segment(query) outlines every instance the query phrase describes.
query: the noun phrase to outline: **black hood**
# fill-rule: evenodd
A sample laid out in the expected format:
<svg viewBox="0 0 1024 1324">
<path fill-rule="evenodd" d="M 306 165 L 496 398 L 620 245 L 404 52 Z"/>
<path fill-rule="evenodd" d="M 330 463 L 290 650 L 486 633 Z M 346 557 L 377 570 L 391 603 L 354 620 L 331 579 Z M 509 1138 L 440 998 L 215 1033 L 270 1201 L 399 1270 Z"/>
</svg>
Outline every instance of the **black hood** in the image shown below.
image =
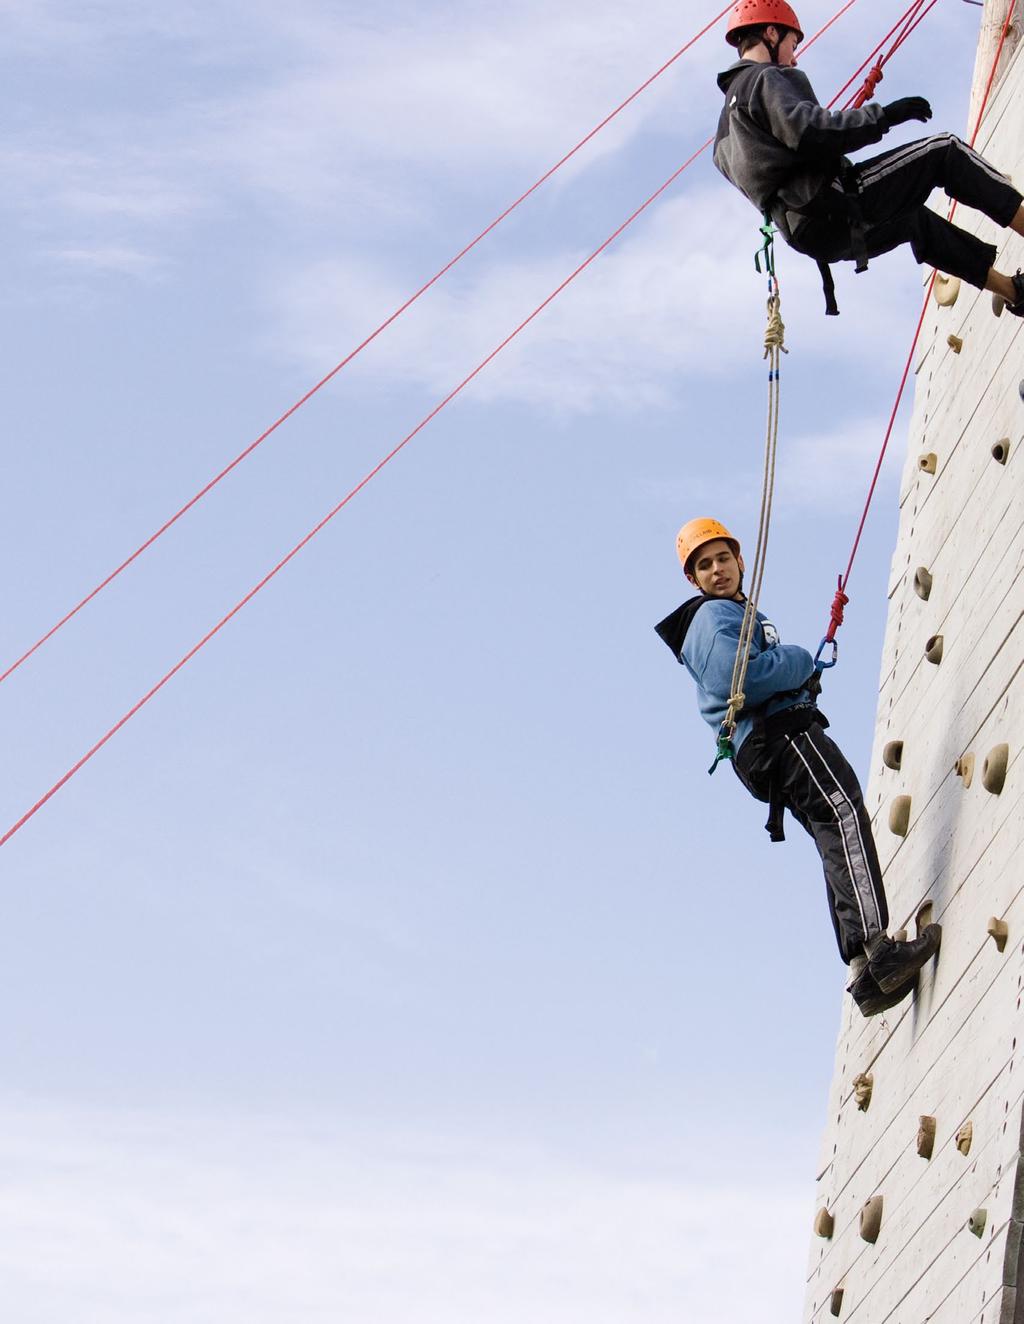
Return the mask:
<svg viewBox="0 0 1024 1324">
<path fill-rule="evenodd" d="M 677 660 L 682 663 L 682 652 L 686 636 L 695 615 L 702 605 L 711 599 L 703 593 L 686 601 L 662 621 L 654 627 L 657 633 L 673 653 Z"/>
<path fill-rule="evenodd" d="M 760 62 L 743 59 L 742 58 L 717 75 L 717 84 L 722 92 L 726 93 L 734 79 L 745 69 Z"/>
</svg>

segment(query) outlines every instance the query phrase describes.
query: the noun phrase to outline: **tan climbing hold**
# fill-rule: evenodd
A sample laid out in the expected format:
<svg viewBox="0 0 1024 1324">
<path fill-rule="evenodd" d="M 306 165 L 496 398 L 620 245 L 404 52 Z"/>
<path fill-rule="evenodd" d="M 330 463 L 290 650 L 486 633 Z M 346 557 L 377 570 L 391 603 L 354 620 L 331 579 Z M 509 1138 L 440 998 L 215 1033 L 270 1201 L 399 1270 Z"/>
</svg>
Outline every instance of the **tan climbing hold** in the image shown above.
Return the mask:
<svg viewBox="0 0 1024 1324">
<path fill-rule="evenodd" d="M 933 923 L 933 902 L 930 900 L 926 900 L 919 907 L 915 917 L 916 936 L 920 937 L 926 927 Z"/>
<path fill-rule="evenodd" d="M 935 474 L 937 470 L 937 455 L 933 452 L 928 452 L 919 456 L 918 463 L 918 467 L 921 472 L 931 474 Z"/>
<path fill-rule="evenodd" d="M 961 286 L 960 278 L 936 271 L 933 287 L 933 296 L 938 306 L 949 307 L 955 304 L 959 295 Z"/>
<path fill-rule="evenodd" d="M 834 1231 L 834 1218 L 824 1206 L 817 1213 L 814 1222 L 814 1232 L 816 1236 L 825 1239 L 831 1239 Z"/>
<path fill-rule="evenodd" d="M 962 781 L 965 789 L 969 788 L 973 780 L 975 761 L 975 754 L 968 752 L 957 759 L 954 765 L 954 772 Z"/>
<path fill-rule="evenodd" d="M 890 805 L 889 818 L 889 829 L 894 835 L 906 836 L 909 829 L 911 806 L 911 797 L 907 795 L 901 795 L 894 798 Z"/>
<path fill-rule="evenodd" d="M 926 660 L 935 665 L 939 665 L 942 660 L 944 648 L 944 636 L 940 634 L 930 637 L 927 641 L 925 647 L 925 656 Z"/>
<path fill-rule="evenodd" d="M 967 1224 L 968 1228 L 975 1236 L 980 1238 L 983 1235 L 987 1221 L 987 1211 L 983 1208 L 977 1208 L 971 1214 Z"/>
<path fill-rule="evenodd" d="M 923 600 L 929 599 L 933 583 L 933 577 L 927 568 L 922 566 L 916 569 L 914 577 L 914 589 L 917 595 Z"/>
<path fill-rule="evenodd" d="M 1001 465 L 1005 465 L 1007 461 L 1010 449 L 1010 438 L 1003 438 L 996 442 L 991 448 L 991 456 Z"/>
<path fill-rule="evenodd" d="M 956 1137 L 956 1147 L 961 1154 L 966 1157 L 969 1153 L 973 1142 L 973 1121 L 967 1120 L 958 1131 Z"/>
<path fill-rule="evenodd" d="M 963 339 L 955 335 L 951 334 L 947 337 L 947 344 L 952 351 L 956 354 L 960 353 L 963 347 Z"/>
<path fill-rule="evenodd" d="M 1004 785 L 1007 771 L 1009 756 L 1009 747 L 1005 742 L 994 747 L 985 758 L 982 770 L 982 783 L 987 791 L 996 795 L 1000 794 Z"/>
<path fill-rule="evenodd" d="M 904 744 L 903 740 L 895 740 L 887 743 L 883 748 L 882 759 L 884 766 L 898 772 L 901 768 Z"/>
<path fill-rule="evenodd" d="M 929 1115 L 922 1115 L 919 1120 L 919 1126 L 917 1136 L 917 1152 L 919 1156 L 928 1160 L 932 1157 L 936 1135 L 936 1118 Z"/>
<path fill-rule="evenodd" d="M 835 1318 L 840 1315 L 842 1308 L 844 1293 L 844 1288 L 839 1287 L 834 1289 L 831 1295 L 830 1306 L 830 1312 Z"/>
<path fill-rule="evenodd" d="M 993 939 L 998 950 L 1001 954 L 1005 949 L 1007 944 L 1009 932 L 1006 921 L 995 917 L 990 917 L 987 926 L 987 935 Z"/>
<path fill-rule="evenodd" d="M 883 1198 L 880 1194 L 871 1198 L 863 1207 L 860 1214 L 860 1235 L 863 1240 L 871 1244 L 876 1242 L 880 1231 L 883 1211 Z"/>
<path fill-rule="evenodd" d="M 866 1111 L 870 1104 L 873 1091 L 873 1076 L 869 1073 L 860 1073 L 852 1081 L 853 1094 L 859 1110 Z"/>
</svg>

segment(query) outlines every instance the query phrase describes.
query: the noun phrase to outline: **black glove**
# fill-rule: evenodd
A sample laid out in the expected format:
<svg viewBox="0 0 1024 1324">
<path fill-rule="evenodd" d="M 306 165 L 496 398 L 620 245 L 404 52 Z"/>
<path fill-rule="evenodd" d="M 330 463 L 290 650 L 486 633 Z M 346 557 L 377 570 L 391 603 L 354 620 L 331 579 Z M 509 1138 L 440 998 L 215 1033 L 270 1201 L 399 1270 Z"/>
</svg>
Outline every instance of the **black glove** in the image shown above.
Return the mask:
<svg viewBox="0 0 1024 1324">
<path fill-rule="evenodd" d="M 821 690 L 822 673 L 819 669 L 815 668 L 810 677 L 803 687 L 808 691 L 812 699 L 816 699 L 820 696 Z"/>
<path fill-rule="evenodd" d="M 932 118 L 932 110 L 928 101 L 922 97 L 912 96 L 898 99 L 883 108 L 884 117 L 890 128 L 912 120 L 926 122 Z"/>
</svg>

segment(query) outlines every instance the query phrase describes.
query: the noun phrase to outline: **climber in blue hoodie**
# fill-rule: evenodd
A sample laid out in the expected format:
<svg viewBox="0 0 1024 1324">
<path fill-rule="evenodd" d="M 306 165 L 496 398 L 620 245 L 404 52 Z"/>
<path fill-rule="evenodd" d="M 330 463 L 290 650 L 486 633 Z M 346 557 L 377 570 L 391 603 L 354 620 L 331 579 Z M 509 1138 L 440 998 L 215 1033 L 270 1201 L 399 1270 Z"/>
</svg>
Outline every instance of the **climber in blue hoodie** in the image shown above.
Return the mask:
<svg viewBox="0 0 1024 1324">
<path fill-rule="evenodd" d="M 811 654 L 800 646 L 782 644 L 774 625 L 759 611 L 744 686 L 744 708 L 739 712 L 732 740 L 735 771 L 750 794 L 770 806 L 768 826 L 772 841 L 783 841 L 782 820 L 786 808 L 814 840 L 823 864 L 831 916 L 841 956 L 852 972 L 849 990 L 864 1015 L 873 1015 L 898 1003 L 914 988 L 918 972 L 939 949 L 940 926 L 930 924 L 916 940 L 898 943 L 887 937 L 888 909 L 880 867 L 859 781 L 838 746 L 824 733 L 829 723 L 816 705 L 818 675 Z M 696 683 L 700 714 L 717 735 L 728 711 L 745 602 L 741 546 L 725 526 L 713 519 L 701 518 L 682 526 L 676 548 L 686 577 L 699 592 L 659 624 L 655 629 Z"/>
</svg>

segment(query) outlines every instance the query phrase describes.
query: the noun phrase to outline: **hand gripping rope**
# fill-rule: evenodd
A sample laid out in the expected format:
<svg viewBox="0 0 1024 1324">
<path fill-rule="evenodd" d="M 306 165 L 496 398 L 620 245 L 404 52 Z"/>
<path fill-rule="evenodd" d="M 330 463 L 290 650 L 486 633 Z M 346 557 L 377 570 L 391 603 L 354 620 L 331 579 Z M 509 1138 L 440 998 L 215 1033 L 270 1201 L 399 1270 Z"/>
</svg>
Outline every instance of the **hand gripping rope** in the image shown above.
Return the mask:
<svg viewBox="0 0 1024 1324">
<path fill-rule="evenodd" d="M 721 761 L 735 758 L 733 742 L 737 721 L 745 703 L 744 689 L 750 658 L 750 651 L 757 625 L 758 605 L 766 559 L 774 490 L 780 399 L 780 355 L 788 352 L 784 344 L 785 329 L 781 316 L 780 292 L 774 261 L 774 227 L 767 215 L 760 231 L 764 243 L 755 256 L 755 268 L 760 274 L 763 261 L 768 283 L 767 320 L 764 336 L 764 359 L 768 360 L 768 403 L 761 501 L 757 540 L 750 583 L 745 603 L 731 682 L 731 692 L 726 715 L 718 734 L 715 759 L 708 773 L 713 773 Z"/>
</svg>

